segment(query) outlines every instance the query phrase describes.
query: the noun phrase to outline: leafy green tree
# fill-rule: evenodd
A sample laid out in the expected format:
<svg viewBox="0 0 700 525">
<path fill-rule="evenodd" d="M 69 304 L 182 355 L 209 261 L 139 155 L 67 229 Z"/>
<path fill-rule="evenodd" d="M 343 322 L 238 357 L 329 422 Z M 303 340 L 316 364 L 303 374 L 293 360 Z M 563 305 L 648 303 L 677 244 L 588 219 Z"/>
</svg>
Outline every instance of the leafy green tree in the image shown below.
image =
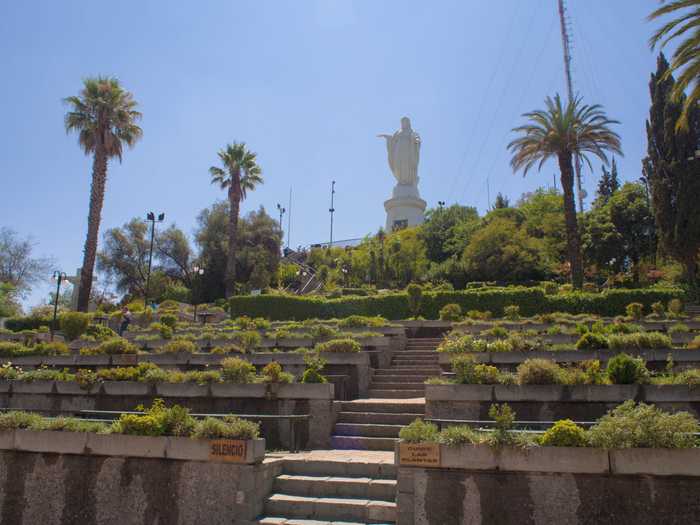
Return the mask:
<svg viewBox="0 0 700 525">
<path fill-rule="evenodd" d="M 493 207 L 495 208 L 493 209 L 498 209 L 509 208 L 510 206 L 510 202 L 508 198 L 504 196 L 499 192 L 496 197 Z"/>
<path fill-rule="evenodd" d="M 622 243 L 621 236 L 611 219 L 609 205 L 594 206 L 594 207 L 582 217 L 582 243 L 584 255 L 587 263 L 593 267 L 596 275 L 605 276 L 622 272 L 624 263 L 620 248 Z"/>
<path fill-rule="evenodd" d="M 193 267 L 195 266 L 194 255 L 190 242 L 186 234 L 174 225 L 172 225 L 163 231 L 157 233 L 154 254 L 160 268 L 165 274 L 174 281 L 181 283 L 188 288 L 192 288 L 195 277 L 193 271 Z"/>
<path fill-rule="evenodd" d="M 0 283 L 7 285 L 6 290 L 12 290 L 11 296 L 16 299 L 26 297 L 34 285 L 43 280 L 49 278 L 53 263 L 52 258 L 37 257 L 33 254 L 35 245 L 30 238 L 19 238 L 16 232 L 3 226 L 0 230 Z"/>
<path fill-rule="evenodd" d="M 616 161 L 614 157 L 612 160 L 612 165 L 609 172 L 605 165 L 602 165 L 602 174 L 599 180 L 596 193 L 596 201 L 605 204 L 620 187 Z"/>
<path fill-rule="evenodd" d="M 16 299 L 16 292 L 14 287 L 10 283 L 4 282 L 0 282 L 0 317 L 9 317 L 17 315 L 22 311 Z"/>
<path fill-rule="evenodd" d="M 564 204 L 569 262 L 571 266 L 572 285 L 579 290 L 583 283 L 583 270 L 573 188 L 573 160 L 576 155 L 590 165 L 589 154 L 596 156 L 607 165 L 608 161 L 606 150 L 621 154 L 620 137 L 609 127 L 618 122 L 607 118 L 600 105 L 585 105 L 579 97 L 564 106 L 559 95 L 553 99 L 546 97 L 546 110 L 537 110 L 523 115 L 529 122 L 512 130 L 521 135 L 508 144 L 508 148 L 512 154 L 511 165 L 514 171 L 523 170 L 525 175 L 536 164 L 539 170 L 547 160 L 555 158 L 559 164 L 561 183 L 564 195 Z"/>
<path fill-rule="evenodd" d="M 498 217 L 488 222 L 473 235 L 462 256 L 464 268 L 470 280 L 483 281 L 499 281 L 518 282 L 544 279 L 547 274 L 544 261 L 541 256 L 543 246 L 540 241 L 529 236 L 524 228 L 520 227 L 513 221 L 506 218 Z"/>
<path fill-rule="evenodd" d="M 700 137 L 700 111 L 695 104 L 683 107 L 686 101 L 683 97 L 676 102 L 673 97 L 677 85 L 665 57 L 660 55 L 657 62 L 657 70 L 651 77 L 650 85 L 651 103 L 650 114 L 646 124 L 648 141 L 647 156 L 644 161 L 644 173 L 649 185 L 659 241 L 665 252 L 678 260 L 684 267 L 686 280 L 693 290 L 697 291 L 697 259 L 700 246 L 700 208 L 697 201 L 700 194 L 700 160 L 695 157 Z M 681 128 L 674 126 L 685 110 L 684 117 L 688 124 Z"/>
<path fill-rule="evenodd" d="M 234 293 L 236 278 L 236 250 L 238 246 L 236 240 L 240 208 L 240 202 L 246 198 L 248 191 L 253 191 L 257 185 L 263 183 L 260 166 L 257 164 L 256 153 L 250 151 L 244 143 L 234 143 L 228 145 L 218 153 L 223 168 L 215 166 L 209 168 L 212 183 L 219 185 L 222 190 L 227 190 L 229 203 L 229 217 L 227 229 L 228 237 L 228 248 L 225 287 L 225 292 L 227 297 Z"/>
<path fill-rule="evenodd" d="M 238 222 L 238 230 L 236 237 L 239 246 L 236 250 L 236 289 L 243 291 L 258 288 L 264 288 L 276 283 L 280 255 L 282 234 L 278 222 L 268 215 L 263 208 L 242 217 Z M 202 300 L 209 302 L 225 297 L 228 246 L 229 202 L 221 201 L 201 211 L 197 218 L 197 227 L 195 231 L 195 241 L 199 249 L 198 263 L 205 269 L 199 281 Z"/>
<path fill-rule="evenodd" d="M 545 249 L 544 253 L 550 265 L 560 265 L 566 260 L 567 250 L 567 244 L 564 211 L 564 202 L 562 194 L 553 188 L 548 189 L 540 188 L 532 192 L 523 194 L 517 204 L 517 208 L 524 217 L 522 224 L 529 236 L 538 239 L 542 239 Z"/>
<path fill-rule="evenodd" d="M 136 123 L 142 116 L 136 109 L 137 104 L 130 92 L 124 90 L 116 78 L 97 77 L 84 80 L 83 88 L 78 96 L 67 97 L 64 101 L 71 109 L 65 116 L 65 127 L 67 132 L 78 132 L 79 143 L 86 155 L 93 155 L 93 162 L 87 235 L 85 243 L 78 300 L 78 310 L 87 311 L 91 293 L 101 217 L 107 177 L 107 167 L 109 159 L 117 157 L 121 163 L 124 144 L 132 148 L 142 135 L 142 130 Z"/>
<path fill-rule="evenodd" d="M 445 208 L 430 209 L 426 214 L 426 219 L 420 230 L 420 237 L 425 244 L 427 258 L 431 261 L 440 263 L 456 253 L 455 248 L 461 253 L 466 243 L 460 247 L 455 241 L 455 236 L 463 223 L 477 223 L 479 218 L 476 208 L 456 205 Z"/>
<path fill-rule="evenodd" d="M 700 32 L 698 28 L 700 24 L 700 0 L 675 0 L 669 2 L 652 12 L 648 19 L 655 20 L 670 15 L 676 16 L 659 28 L 650 39 L 650 46 L 653 48 L 657 46 L 664 47 L 672 41 L 681 39 L 672 57 L 672 62 L 661 81 L 668 81 L 673 73 L 680 73 L 677 81 L 671 87 L 670 95 L 675 103 L 681 103 L 681 109 L 676 120 L 677 130 L 691 130 L 693 118 L 691 114 L 697 113 L 697 106 L 700 101 Z M 686 95 L 689 87 L 691 91 Z"/>
</svg>

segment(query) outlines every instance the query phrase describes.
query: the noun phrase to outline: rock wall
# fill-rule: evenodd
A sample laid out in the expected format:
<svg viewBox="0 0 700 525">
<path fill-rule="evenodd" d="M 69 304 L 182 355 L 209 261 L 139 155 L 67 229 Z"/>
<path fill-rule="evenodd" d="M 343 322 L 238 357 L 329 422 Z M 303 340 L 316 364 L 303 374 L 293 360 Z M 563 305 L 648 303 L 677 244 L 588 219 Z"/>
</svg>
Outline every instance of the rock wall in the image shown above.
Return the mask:
<svg viewBox="0 0 700 525">
<path fill-rule="evenodd" d="M 696 523 L 700 512 L 700 478 L 676 476 L 644 476 L 636 475 L 620 476 L 560 473 L 470 471 L 439 469 L 400 468 L 398 481 L 398 525 L 540 525 L 629 524 L 641 525 Z"/>
<path fill-rule="evenodd" d="M 251 520 L 262 511 L 262 501 L 271 489 L 274 478 L 281 470 L 280 462 L 269 462 L 258 465 L 244 465 L 160 459 L 125 458 L 2 451 L 0 455 L 0 524 L 46 525 L 93 524 L 139 525 L 212 524 L 229 524 Z"/>
</svg>

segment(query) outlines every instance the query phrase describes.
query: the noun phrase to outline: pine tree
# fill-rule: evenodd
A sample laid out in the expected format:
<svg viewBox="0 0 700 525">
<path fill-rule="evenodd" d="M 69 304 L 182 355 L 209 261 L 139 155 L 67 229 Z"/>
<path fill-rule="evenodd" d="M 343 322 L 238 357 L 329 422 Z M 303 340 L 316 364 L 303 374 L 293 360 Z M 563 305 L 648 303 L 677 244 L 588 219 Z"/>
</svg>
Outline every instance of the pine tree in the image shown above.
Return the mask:
<svg viewBox="0 0 700 525">
<path fill-rule="evenodd" d="M 602 174 L 598 184 L 596 193 L 597 197 L 594 205 L 598 206 L 606 204 L 612 196 L 620 187 L 616 162 L 615 158 L 613 157 L 610 171 L 608 171 L 605 165 L 602 165 Z"/>
<path fill-rule="evenodd" d="M 662 53 L 657 60 L 657 72 L 651 76 L 650 86 L 651 102 L 650 114 L 646 124 L 648 140 L 648 155 L 643 162 L 644 179 L 648 182 L 660 243 L 665 252 L 678 260 L 684 267 L 686 279 L 693 293 L 697 293 L 697 259 L 700 248 L 700 207 L 696 204 L 700 191 L 700 178 L 698 174 L 700 159 L 695 158 L 700 136 L 700 110 L 693 106 L 688 112 L 688 130 L 678 130 L 675 125 L 683 109 L 684 99 L 674 101 L 671 95 L 675 82 L 673 76 L 668 74 L 669 64 Z"/>
<path fill-rule="evenodd" d="M 494 209 L 502 209 L 509 208 L 510 206 L 510 202 L 508 198 L 504 196 L 499 192 L 496 197 L 494 204 Z"/>
</svg>

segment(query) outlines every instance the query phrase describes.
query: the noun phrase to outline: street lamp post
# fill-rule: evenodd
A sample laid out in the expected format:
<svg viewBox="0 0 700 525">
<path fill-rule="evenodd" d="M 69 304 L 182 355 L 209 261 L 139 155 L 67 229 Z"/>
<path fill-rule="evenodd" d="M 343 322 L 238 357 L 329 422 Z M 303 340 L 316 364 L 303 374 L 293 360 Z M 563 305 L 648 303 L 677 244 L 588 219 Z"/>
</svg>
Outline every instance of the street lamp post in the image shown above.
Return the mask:
<svg viewBox="0 0 700 525">
<path fill-rule="evenodd" d="M 336 181 L 332 181 L 331 196 L 331 206 L 329 210 L 330 214 L 330 240 L 328 248 L 331 249 L 333 241 L 333 215 L 335 211 L 334 206 L 334 201 L 335 187 Z"/>
<path fill-rule="evenodd" d="M 192 269 L 193 273 L 194 273 L 193 288 L 194 318 L 195 324 L 197 320 L 197 310 L 199 298 L 198 293 L 195 293 L 195 287 L 199 292 L 199 288 L 198 284 L 201 278 L 204 273 L 204 268 L 197 265 L 194 265 Z"/>
<path fill-rule="evenodd" d="M 147 221 L 151 221 L 151 234 L 149 256 L 147 274 L 147 278 L 144 296 L 144 307 L 147 308 L 148 306 L 148 299 L 152 261 L 153 250 L 155 231 L 155 222 L 163 222 L 165 215 L 164 213 L 160 213 L 156 218 L 154 212 L 147 212 Z"/>
<path fill-rule="evenodd" d="M 68 279 L 66 273 L 57 270 L 53 272 L 52 279 L 56 281 L 57 285 L 56 292 L 54 300 L 54 307 L 52 324 L 50 333 L 51 341 L 53 341 L 54 337 L 54 333 L 56 329 L 57 317 L 58 301 L 59 301 L 61 282 Z"/>
</svg>

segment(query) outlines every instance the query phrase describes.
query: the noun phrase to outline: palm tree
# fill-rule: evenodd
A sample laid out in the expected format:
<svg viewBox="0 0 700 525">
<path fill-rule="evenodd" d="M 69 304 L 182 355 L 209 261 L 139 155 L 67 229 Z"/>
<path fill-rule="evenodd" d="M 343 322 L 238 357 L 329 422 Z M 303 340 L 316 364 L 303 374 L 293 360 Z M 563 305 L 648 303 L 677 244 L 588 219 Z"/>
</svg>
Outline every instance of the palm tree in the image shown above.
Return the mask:
<svg viewBox="0 0 700 525">
<path fill-rule="evenodd" d="M 568 255 L 571 268 L 572 284 L 579 290 L 583 283 L 583 269 L 573 189 L 573 160 L 575 155 L 581 158 L 592 168 L 587 155 L 592 154 L 608 165 L 606 150 L 622 155 L 619 135 L 608 127 L 619 122 L 607 118 L 600 105 L 584 105 L 580 98 L 573 99 L 564 107 L 558 93 L 554 98 L 546 97 L 546 110 L 537 110 L 523 115 L 529 122 L 512 130 L 522 135 L 509 143 L 508 148 L 512 154 L 511 165 L 514 171 L 523 170 L 525 175 L 536 163 L 539 170 L 546 161 L 552 158 L 557 158 L 560 171 L 561 184 L 563 189 Z"/>
<path fill-rule="evenodd" d="M 116 78 L 107 77 L 85 78 L 83 88 L 78 96 L 66 97 L 63 102 L 71 108 L 65 116 L 66 133 L 77 132 L 79 143 L 86 155 L 93 154 L 93 162 L 87 235 L 85 244 L 78 299 L 78 310 L 87 311 L 90 296 L 107 175 L 107 166 L 109 159 L 117 157 L 121 163 L 124 144 L 132 148 L 142 135 L 142 130 L 136 123 L 141 117 L 141 113 L 135 110 L 137 104 L 131 93 L 123 89 Z"/>
<path fill-rule="evenodd" d="M 225 292 L 227 297 L 233 294 L 234 290 L 236 273 L 236 261 L 235 263 L 237 227 L 239 215 L 240 202 L 246 198 L 247 192 L 255 189 L 256 185 L 263 183 L 260 168 L 256 160 L 256 153 L 249 151 L 244 143 L 234 143 L 228 145 L 217 153 L 224 168 L 213 166 L 209 168 L 212 183 L 219 185 L 222 190 L 227 189 L 230 206 L 228 228 L 228 248 L 225 287 Z"/>
<path fill-rule="evenodd" d="M 672 96 L 675 101 L 680 101 L 688 87 L 693 86 L 683 104 L 683 110 L 677 123 L 677 129 L 687 130 L 689 110 L 700 102 L 700 0 L 675 0 L 657 9 L 649 15 L 648 20 L 655 20 L 672 13 L 677 17 L 670 20 L 655 32 L 648 42 L 653 49 L 657 45 L 663 47 L 680 36 L 682 40 L 673 55 L 669 70 L 664 80 L 673 74 L 680 72 L 672 91 Z"/>
</svg>

